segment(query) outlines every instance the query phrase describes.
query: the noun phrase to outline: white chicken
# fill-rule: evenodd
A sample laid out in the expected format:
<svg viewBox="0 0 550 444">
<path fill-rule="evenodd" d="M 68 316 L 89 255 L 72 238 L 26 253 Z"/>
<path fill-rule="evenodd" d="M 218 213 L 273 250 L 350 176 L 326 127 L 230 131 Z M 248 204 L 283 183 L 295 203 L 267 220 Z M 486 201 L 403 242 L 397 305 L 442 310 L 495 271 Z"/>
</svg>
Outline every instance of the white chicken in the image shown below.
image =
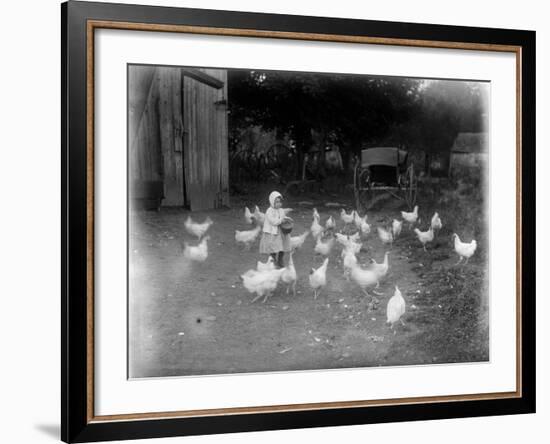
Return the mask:
<svg viewBox="0 0 550 444">
<path fill-rule="evenodd" d="M 246 250 L 249 250 L 251 245 L 257 238 L 261 230 L 261 226 L 257 226 L 253 229 L 243 231 L 235 230 L 235 239 L 237 243 L 244 244 Z"/>
<path fill-rule="evenodd" d="M 263 225 L 265 218 L 265 213 L 261 212 L 258 206 L 255 206 L 255 210 L 254 211 L 253 216 L 256 221 L 257 224 L 259 225 Z"/>
<path fill-rule="evenodd" d="M 402 218 L 409 224 L 409 228 L 410 228 L 417 222 L 418 218 L 418 205 L 416 205 L 413 210 L 413 212 L 409 212 L 401 211 Z"/>
<path fill-rule="evenodd" d="M 398 237 L 400 235 L 402 228 L 402 226 L 403 222 L 396 219 L 393 219 L 392 224 L 392 233 L 394 238 Z"/>
<path fill-rule="evenodd" d="M 344 246 L 346 246 L 349 242 L 349 236 L 341 233 L 335 233 L 336 241 L 340 244 Z"/>
<path fill-rule="evenodd" d="M 368 217 L 366 214 L 362 217 L 360 217 L 357 211 L 354 211 L 354 223 L 357 229 L 361 229 L 361 226 L 364 221 L 366 223 Z"/>
<path fill-rule="evenodd" d="M 208 255 L 208 247 L 207 243 L 209 239 L 209 236 L 205 236 L 199 243 L 199 244 L 195 246 L 191 246 L 186 242 L 184 242 L 184 258 L 197 262 L 203 262 L 207 259 Z"/>
<path fill-rule="evenodd" d="M 293 250 L 301 248 L 309 234 L 309 231 L 306 231 L 300 235 L 296 236 L 291 236 L 290 239 L 290 246 L 291 250 Z"/>
<path fill-rule="evenodd" d="M 358 264 L 356 264 L 351 267 L 350 272 L 350 276 L 352 281 L 356 283 L 360 288 L 367 296 L 371 297 L 367 290 L 370 287 L 376 286 L 377 288 L 379 285 L 379 281 L 378 276 L 376 272 L 370 269 L 364 269 Z"/>
<path fill-rule="evenodd" d="M 320 267 L 316 269 L 312 268 L 309 277 L 309 282 L 311 287 L 314 291 L 314 299 L 316 299 L 321 289 L 325 287 L 327 282 L 326 275 L 327 268 L 329 260 L 329 258 L 325 258 L 324 262 Z"/>
<path fill-rule="evenodd" d="M 390 244 L 390 247 L 393 242 L 393 236 L 392 232 L 382 227 L 377 227 L 378 235 L 383 244 Z"/>
<path fill-rule="evenodd" d="M 325 224 L 325 228 L 328 230 L 333 230 L 336 226 L 335 220 L 334 220 L 333 216 L 330 216 L 327 220 Z"/>
<path fill-rule="evenodd" d="M 351 271 L 352 268 L 358 263 L 356 255 L 353 250 L 349 249 L 346 249 L 342 251 L 343 261 L 344 275 L 349 281 L 349 275 Z"/>
<path fill-rule="evenodd" d="M 296 289 L 297 275 L 293 260 L 293 252 L 291 252 L 289 256 L 289 261 L 287 265 L 283 270 L 284 270 L 281 276 L 281 280 L 287 285 L 287 289 L 286 294 L 288 294 L 291 286 L 292 286 L 294 296 L 296 296 Z"/>
<path fill-rule="evenodd" d="M 335 234 L 337 242 L 343 246 L 342 257 L 346 251 L 351 251 L 355 254 L 359 253 L 362 247 L 362 243 L 358 242 L 358 238 L 356 235 L 350 236 L 345 235 L 340 233 Z"/>
<path fill-rule="evenodd" d="M 283 208 L 282 210 L 284 214 L 284 216 L 289 216 L 287 215 L 293 211 L 293 209 L 291 208 Z"/>
<path fill-rule="evenodd" d="M 384 259 L 382 263 L 377 263 L 373 258 L 369 268 L 374 271 L 377 275 L 379 281 L 386 276 L 387 273 L 389 269 L 389 264 L 388 260 L 389 252 L 385 252 L 384 257 Z"/>
<path fill-rule="evenodd" d="M 351 224 L 355 221 L 354 220 L 355 211 L 352 211 L 352 212 L 348 214 L 343 208 L 340 213 L 340 217 L 344 223 L 345 224 Z"/>
<path fill-rule="evenodd" d="M 436 212 L 435 212 L 431 220 L 431 227 L 435 232 L 435 230 L 439 230 L 442 228 L 442 224 L 441 219 L 438 213 Z"/>
<path fill-rule="evenodd" d="M 245 207 L 244 213 L 244 217 L 246 221 L 248 224 L 252 224 L 254 221 L 253 215 L 248 207 Z"/>
<path fill-rule="evenodd" d="M 321 221 L 320 220 L 320 214 L 319 214 L 317 209 L 315 207 L 313 210 L 313 219 L 318 221 L 317 222 Z"/>
<path fill-rule="evenodd" d="M 257 261 L 257 271 L 269 271 L 275 269 L 275 265 L 274 260 L 272 256 L 269 256 L 266 262 Z"/>
<path fill-rule="evenodd" d="M 405 314 L 406 308 L 406 304 L 404 299 L 400 291 L 396 285 L 395 287 L 395 291 L 393 296 L 389 300 L 387 304 L 387 322 L 393 330 L 393 326 L 397 321 L 401 321 L 404 326 L 404 321 L 400 318 Z"/>
<path fill-rule="evenodd" d="M 433 241 L 434 239 L 434 232 L 431 226 L 428 230 L 423 232 L 417 228 L 413 229 L 417 236 L 418 240 L 422 243 L 424 251 L 428 251 L 426 249 L 426 244 Z"/>
<path fill-rule="evenodd" d="M 256 297 L 252 301 L 252 303 L 264 296 L 264 302 L 266 302 L 271 293 L 277 288 L 277 285 L 285 269 L 281 268 L 282 269 L 275 269 L 263 271 L 250 270 L 240 276 L 243 282 L 244 287 L 251 293 L 255 293 Z"/>
<path fill-rule="evenodd" d="M 322 254 L 320 255 L 328 256 L 330 253 L 333 247 L 335 241 L 332 237 L 327 240 L 324 243 L 320 236 L 319 238 L 318 236 L 314 249 L 315 253 Z"/>
<path fill-rule="evenodd" d="M 454 248 L 460 258 L 456 265 L 460 264 L 465 257 L 466 259 L 466 263 L 468 262 L 469 258 L 473 256 L 477 248 L 477 244 L 476 240 L 472 240 L 471 242 L 467 243 L 461 241 L 458 235 L 455 233 L 453 234 L 454 242 Z"/>
<path fill-rule="evenodd" d="M 312 234 L 314 238 L 316 238 L 320 237 L 323 233 L 324 229 L 323 228 L 320 224 L 318 219 L 316 218 L 314 218 L 310 229 Z"/>
<path fill-rule="evenodd" d="M 361 234 L 365 236 L 369 234 L 371 230 L 370 225 L 365 221 L 367 220 L 362 220 L 360 228 L 361 232 Z M 366 219 L 366 216 L 365 217 Z"/>
<path fill-rule="evenodd" d="M 212 219 L 208 216 L 203 223 L 194 223 L 190 216 L 188 216 L 184 223 L 186 230 L 191 234 L 195 236 L 199 239 L 203 237 L 206 232 L 210 227 L 213 223 Z"/>
</svg>

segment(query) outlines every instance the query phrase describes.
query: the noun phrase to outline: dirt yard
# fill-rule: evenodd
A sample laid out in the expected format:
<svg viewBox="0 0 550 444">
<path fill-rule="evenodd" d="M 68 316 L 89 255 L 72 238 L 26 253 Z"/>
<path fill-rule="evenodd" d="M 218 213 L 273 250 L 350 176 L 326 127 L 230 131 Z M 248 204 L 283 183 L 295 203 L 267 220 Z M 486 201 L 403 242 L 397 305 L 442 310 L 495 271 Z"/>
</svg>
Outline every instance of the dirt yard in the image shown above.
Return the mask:
<svg viewBox="0 0 550 444">
<path fill-rule="evenodd" d="M 380 287 L 380 305 L 376 310 L 368 311 L 367 299 L 356 285 L 344 278 L 339 245 L 331 252 L 327 276 L 327 286 L 315 301 L 308 282 L 309 270 L 322 264 L 323 258 L 313 253 L 314 241 L 311 236 L 294 256 L 298 277 L 296 297 L 282 287 L 265 303 L 260 300 L 250 303 L 254 296 L 245 290 L 239 276 L 266 258 L 258 255 L 258 240 L 249 251 L 244 251 L 234 240 L 235 229 L 248 229 L 243 216 L 244 205 L 266 208 L 267 193 L 260 198 L 252 195 L 233 196 L 231 209 L 191 213 L 192 219 L 202 222 L 209 215 L 215 222 L 210 229 L 209 258 L 203 263 L 190 263 L 183 258 L 183 241 L 196 242 L 184 229 L 184 220 L 190 213 L 183 210 L 137 211 L 130 213 L 129 263 L 129 374 L 131 378 L 210 374 L 340 368 L 483 361 L 489 359 L 487 268 L 484 240 L 467 266 L 454 266 L 458 258 L 454 251 L 451 236 L 454 230 L 465 235 L 479 235 L 479 231 L 456 226 L 462 220 L 442 207 L 438 208 L 444 227 L 425 253 L 414 234 L 405 228 L 389 252 L 390 270 Z M 287 199 L 284 205 L 293 208 L 294 234 L 300 234 L 311 226 L 313 205 L 318 208 L 323 223 L 329 215 L 334 215 L 340 229 L 344 224 L 339 218 L 340 208 L 326 207 L 323 202 L 343 203 L 348 211 L 352 208 L 351 199 L 340 196 L 314 195 Z M 358 260 L 365 265 L 372 257 L 379 263 L 387 249 L 378 238 L 375 228 L 400 215 L 403 204 L 395 200 L 381 209 L 368 211 L 372 232 L 365 240 Z M 393 294 L 395 285 L 399 285 L 407 304 L 404 325 L 396 324 L 394 333 L 386 323 L 386 303 Z M 419 200 L 422 229 L 426 229 L 433 210 Z"/>
</svg>

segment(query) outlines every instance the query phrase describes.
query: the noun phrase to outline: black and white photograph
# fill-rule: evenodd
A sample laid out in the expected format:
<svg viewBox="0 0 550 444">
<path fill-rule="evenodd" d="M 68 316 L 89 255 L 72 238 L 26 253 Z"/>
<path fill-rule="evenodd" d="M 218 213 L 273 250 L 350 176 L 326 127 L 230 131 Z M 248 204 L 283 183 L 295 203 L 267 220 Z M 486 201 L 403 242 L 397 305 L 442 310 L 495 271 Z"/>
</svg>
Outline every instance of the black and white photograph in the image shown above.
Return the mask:
<svg viewBox="0 0 550 444">
<path fill-rule="evenodd" d="M 487 169 L 489 160 L 490 83 L 480 80 L 409 78 L 331 73 L 130 64 L 128 68 L 128 377 L 135 378 L 463 363 L 490 361 L 489 254 Z"/>
</svg>

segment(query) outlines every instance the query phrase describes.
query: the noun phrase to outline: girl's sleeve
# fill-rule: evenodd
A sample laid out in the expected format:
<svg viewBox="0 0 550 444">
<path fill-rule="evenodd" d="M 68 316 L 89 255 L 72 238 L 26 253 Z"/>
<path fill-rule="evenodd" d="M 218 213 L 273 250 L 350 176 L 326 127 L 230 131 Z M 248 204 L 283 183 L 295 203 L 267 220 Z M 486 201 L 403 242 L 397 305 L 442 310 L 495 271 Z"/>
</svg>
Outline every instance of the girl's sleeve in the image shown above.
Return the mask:
<svg viewBox="0 0 550 444">
<path fill-rule="evenodd" d="M 279 212 L 275 211 L 271 208 L 269 208 L 266 212 L 266 217 L 270 224 L 274 226 L 277 226 L 281 224 L 282 220 L 281 216 L 280 216 Z"/>
</svg>

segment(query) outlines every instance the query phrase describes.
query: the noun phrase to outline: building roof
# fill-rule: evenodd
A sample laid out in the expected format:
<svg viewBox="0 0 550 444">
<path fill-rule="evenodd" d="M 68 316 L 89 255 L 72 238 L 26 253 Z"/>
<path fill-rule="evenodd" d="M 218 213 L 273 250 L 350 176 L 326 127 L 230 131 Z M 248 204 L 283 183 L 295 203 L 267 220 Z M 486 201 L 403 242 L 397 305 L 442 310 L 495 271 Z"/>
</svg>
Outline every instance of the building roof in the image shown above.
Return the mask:
<svg viewBox="0 0 550 444">
<path fill-rule="evenodd" d="M 452 147 L 451 152 L 456 153 L 480 153 L 487 152 L 488 142 L 488 134 L 483 132 L 484 133 L 468 133 L 464 132 L 458 134 L 454 142 Z"/>
</svg>

